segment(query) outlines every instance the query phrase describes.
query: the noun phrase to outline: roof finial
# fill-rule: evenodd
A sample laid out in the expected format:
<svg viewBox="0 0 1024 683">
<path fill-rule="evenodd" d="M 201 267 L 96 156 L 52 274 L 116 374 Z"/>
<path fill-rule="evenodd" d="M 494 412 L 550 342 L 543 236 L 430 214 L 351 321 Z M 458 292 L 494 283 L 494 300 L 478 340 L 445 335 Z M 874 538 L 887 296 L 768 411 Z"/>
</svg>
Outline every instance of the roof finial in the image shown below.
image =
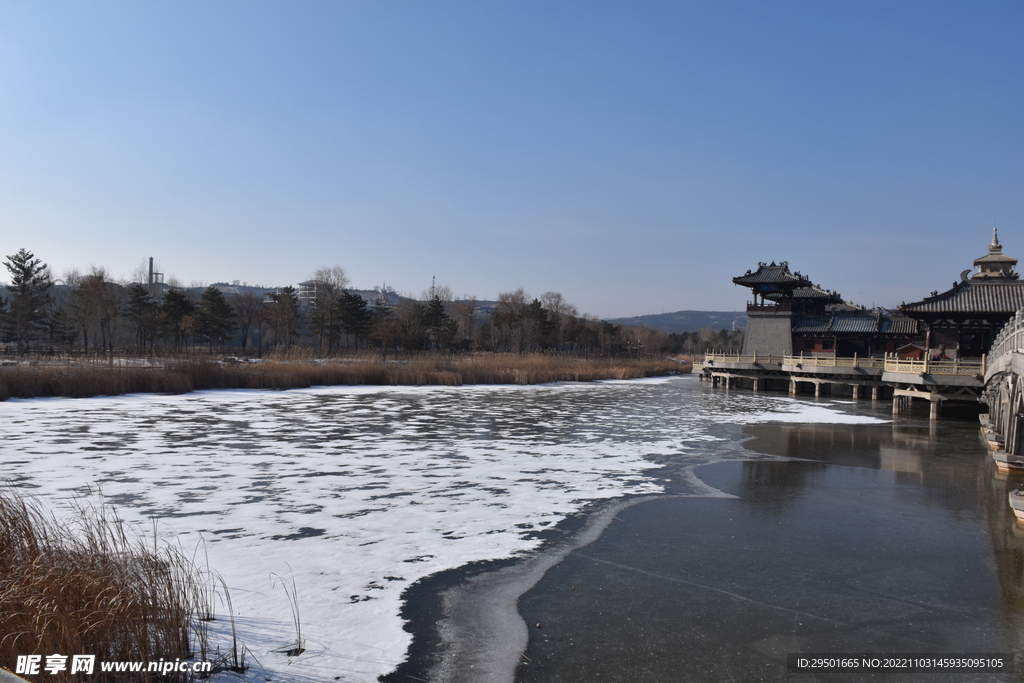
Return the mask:
<svg viewBox="0 0 1024 683">
<path fill-rule="evenodd" d="M 1001 252 L 1001 246 L 998 239 L 998 231 L 997 227 L 993 227 L 993 235 L 992 242 L 989 246 L 990 253 Z"/>
</svg>

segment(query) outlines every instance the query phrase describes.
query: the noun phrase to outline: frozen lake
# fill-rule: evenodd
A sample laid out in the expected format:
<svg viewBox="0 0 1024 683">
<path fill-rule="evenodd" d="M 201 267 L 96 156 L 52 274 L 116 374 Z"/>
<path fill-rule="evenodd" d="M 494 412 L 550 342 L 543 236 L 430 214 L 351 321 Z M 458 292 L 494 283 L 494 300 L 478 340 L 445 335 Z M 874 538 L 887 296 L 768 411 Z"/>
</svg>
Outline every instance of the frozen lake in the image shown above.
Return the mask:
<svg viewBox="0 0 1024 683">
<path fill-rule="evenodd" d="M 721 425 L 772 422 L 825 423 L 880 423 L 880 419 L 845 403 L 709 391 L 692 377 L 517 387 L 340 387 L 285 391 L 212 391 L 185 395 L 10 401 L 0 404 L 3 476 L 59 510 L 87 486 L 99 486 L 123 517 L 147 533 L 155 516 L 161 534 L 192 552 L 204 538 L 211 568 L 223 574 L 231 589 L 242 640 L 262 663 L 246 676 L 251 680 L 306 681 L 374 681 L 404 660 L 411 640 L 400 616 L 403 590 L 423 577 L 472 562 L 526 555 L 541 545 L 545 530 L 598 501 L 663 492 L 665 465 L 677 470 L 718 461 L 774 457 L 745 450 L 722 434 Z M 307 652 L 291 660 L 272 652 L 295 638 L 287 595 L 272 574 L 295 579 Z M 694 478 L 691 496 L 722 495 Z"/>
</svg>

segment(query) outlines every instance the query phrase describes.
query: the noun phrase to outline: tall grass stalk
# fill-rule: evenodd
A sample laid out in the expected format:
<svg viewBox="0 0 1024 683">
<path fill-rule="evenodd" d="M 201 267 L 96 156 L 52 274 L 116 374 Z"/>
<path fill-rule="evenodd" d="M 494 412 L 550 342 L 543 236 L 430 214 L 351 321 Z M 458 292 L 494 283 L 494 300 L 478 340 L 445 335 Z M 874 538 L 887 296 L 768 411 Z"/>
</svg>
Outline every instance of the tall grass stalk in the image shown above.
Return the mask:
<svg viewBox="0 0 1024 683">
<path fill-rule="evenodd" d="M 97 663 L 90 682 L 190 681 L 193 675 L 174 671 L 165 676 L 155 673 L 103 673 L 99 661 L 153 661 L 206 656 L 206 627 L 194 617 L 201 600 L 201 580 L 195 567 L 181 551 L 170 545 L 152 551 L 141 536 L 127 531 L 113 509 L 104 504 L 95 505 L 80 500 L 74 518 L 59 521 L 38 502 L 10 488 L 0 489 L 0 664 L 11 668 L 19 655 L 67 655 L 95 655 Z M 70 675 L 70 665 L 65 672 L 41 675 L 38 679 L 60 683 L 82 680 L 80 674 Z"/>
<path fill-rule="evenodd" d="M 227 669 L 234 672 L 244 672 L 247 668 L 245 661 L 244 651 L 240 650 L 238 642 L 236 623 L 233 611 L 233 607 L 228 587 L 222 576 L 218 572 L 213 572 L 213 576 L 220 582 L 223 589 L 231 624 L 232 638 L 232 646 L 231 651 L 228 656 L 230 657 Z"/>
<path fill-rule="evenodd" d="M 296 636 L 293 644 L 285 646 L 273 651 L 275 652 L 285 654 L 289 657 L 297 657 L 305 651 L 304 644 L 304 640 L 301 633 L 301 621 L 298 603 L 297 590 L 294 577 L 294 572 L 288 564 L 291 573 L 292 585 L 290 592 L 287 583 L 282 576 L 273 573 L 271 574 L 272 582 L 276 579 L 280 581 L 288 599 L 292 614 Z"/>
</svg>

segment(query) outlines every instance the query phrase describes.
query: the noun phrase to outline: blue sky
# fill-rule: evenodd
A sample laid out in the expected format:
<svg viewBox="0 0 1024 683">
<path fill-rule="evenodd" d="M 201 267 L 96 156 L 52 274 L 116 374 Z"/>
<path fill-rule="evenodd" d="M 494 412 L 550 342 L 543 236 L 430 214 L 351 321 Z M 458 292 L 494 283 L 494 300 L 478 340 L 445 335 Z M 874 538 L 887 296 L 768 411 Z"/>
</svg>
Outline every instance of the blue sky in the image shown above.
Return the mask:
<svg viewBox="0 0 1024 683">
<path fill-rule="evenodd" d="M 401 291 L 420 293 L 435 276 L 457 293 L 486 298 L 520 286 L 535 295 L 555 289 L 586 312 L 613 317 L 684 309 L 741 310 L 748 296 L 729 279 L 762 261 L 781 260 L 860 304 L 894 305 L 945 288 L 985 250 L 995 223 L 1009 255 L 1024 255 L 1024 2 L 234 2 L 0 3 L 0 254 L 27 247 L 55 268 L 102 266 L 124 277 L 150 256 L 185 283 L 235 280 L 276 286 L 301 281 L 319 266 L 342 265 L 361 289 L 385 282 Z"/>
</svg>

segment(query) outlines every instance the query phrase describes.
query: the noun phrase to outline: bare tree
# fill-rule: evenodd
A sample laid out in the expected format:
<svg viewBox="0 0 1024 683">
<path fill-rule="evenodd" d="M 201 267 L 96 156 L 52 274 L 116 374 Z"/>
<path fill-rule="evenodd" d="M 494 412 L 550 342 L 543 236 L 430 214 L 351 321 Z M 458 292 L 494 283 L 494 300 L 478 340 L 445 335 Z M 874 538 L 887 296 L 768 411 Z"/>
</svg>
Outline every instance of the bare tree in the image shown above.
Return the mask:
<svg viewBox="0 0 1024 683">
<path fill-rule="evenodd" d="M 527 350 L 528 340 L 528 298 L 523 288 L 510 292 L 499 293 L 497 305 L 491 315 L 490 321 L 494 329 L 493 339 L 495 350 L 505 350 L 523 353 Z"/>
<path fill-rule="evenodd" d="M 476 323 L 479 311 L 477 304 L 476 296 L 470 295 L 465 295 L 459 300 L 453 301 L 451 305 L 451 315 L 458 326 L 458 335 L 460 342 L 463 347 L 468 347 L 474 338 Z"/>
<path fill-rule="evenodd" d="M 349 284 L 349 280 L 343 268 L 337 266 L 333 267 L 323 267 L 316 270 L 309 281 L 314 288 L 314 299 L 312 315 L 309 320 L 314 329 L 314 333 L 318 335 L 320 348 L 330 353 L 339 330 L 339 304 L 342 293 L 346 291 Z"/>
<path fill-rule="evenodd" d="M 264 300 L 262 296 L 250 291 L 236 293 L 230 298 L 242 336 L 242 351 L 245 353 L 251 328 L 261 323 L 263 316 Z M 262 330 L 257 330 L 262 338 Z"/>
<path fill-rule="evenodd" d="M 107 351 L 112 362 L 114 350 L 114 336 L 121 319 L 121 314 L 126 298 L 124 288 L 117 283 L 110 280 L 104 268 L 94 266 L 89 274 L 84 276 L 72 276 L 77 282 L 73 291 L 73 307 L 75 311 L 75 318 L 82 327 L 87 346 L 87 336 L 90 329 L 94 332 L 94 346 Z"/>
<path fill-rule="evenodd" d="M 559 351 L 563 349 L 566 341 L 565 328 L 568 321 L 578 316 L 578 309 L 564 300 L 562 294 L 550 291 L 541 295 L 540 300 L 544 308 L 548 313 L 555 344 Z"/>
</svg>

